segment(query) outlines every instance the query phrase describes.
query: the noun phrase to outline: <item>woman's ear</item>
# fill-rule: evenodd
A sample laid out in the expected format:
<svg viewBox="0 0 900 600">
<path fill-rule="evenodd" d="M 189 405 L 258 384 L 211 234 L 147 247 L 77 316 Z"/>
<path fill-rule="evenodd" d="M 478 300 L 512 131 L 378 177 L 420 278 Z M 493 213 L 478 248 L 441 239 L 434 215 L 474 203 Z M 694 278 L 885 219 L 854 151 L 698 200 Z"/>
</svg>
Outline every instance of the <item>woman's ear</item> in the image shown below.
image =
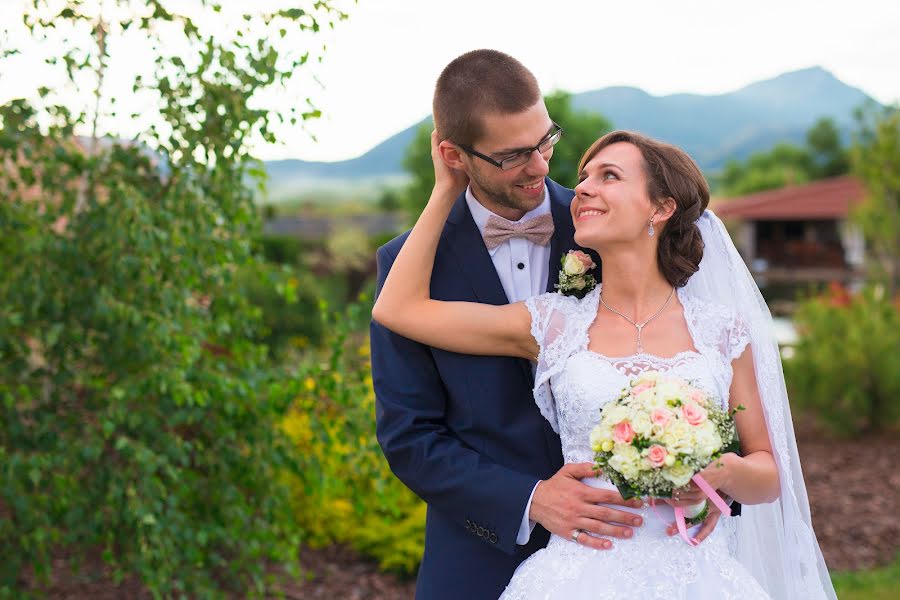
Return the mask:
<svg viewBox="0 0 900 600">
<path fill-rule="evenodd" d="M 673 215 L 676 210 L 677 206 L 675 199 L 671 197 L 667 197 L 663 202 L 661 206 L 657 207 L 656 211 L 652 217 L 653 223 L 663 223 L 669 220 Z"/>
</svg>

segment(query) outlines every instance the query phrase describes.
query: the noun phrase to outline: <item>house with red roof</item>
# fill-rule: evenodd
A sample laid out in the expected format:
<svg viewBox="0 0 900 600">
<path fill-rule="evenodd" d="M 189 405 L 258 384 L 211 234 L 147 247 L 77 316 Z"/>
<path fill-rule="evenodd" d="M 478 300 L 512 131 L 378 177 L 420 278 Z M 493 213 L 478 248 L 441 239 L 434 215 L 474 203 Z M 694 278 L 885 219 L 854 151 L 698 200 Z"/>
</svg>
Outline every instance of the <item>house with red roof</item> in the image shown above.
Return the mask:
<svg viewBox="0 0 900 600">
<path fill-rule="evenodd" d="M 751 272 L 770 281 L 834 281 L 851 282 L 860 279 L 865 257 L 865 244 L 861 229 L 849 218 L 852 208 L 865 199 L 866 190 L 861 181 L 849 175 L 832 178 L 760 192 L 737 198 L 716 200 L 711 209 L 727 223 L 737 246 Z"/>
</svg>

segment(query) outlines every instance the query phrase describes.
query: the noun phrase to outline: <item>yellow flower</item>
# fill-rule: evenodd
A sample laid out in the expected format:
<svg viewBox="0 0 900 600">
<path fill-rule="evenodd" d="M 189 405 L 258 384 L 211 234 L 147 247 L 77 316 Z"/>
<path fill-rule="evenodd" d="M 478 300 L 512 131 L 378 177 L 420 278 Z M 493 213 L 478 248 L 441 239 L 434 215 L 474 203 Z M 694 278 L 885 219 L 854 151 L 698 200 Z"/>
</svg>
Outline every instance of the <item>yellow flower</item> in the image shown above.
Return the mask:
<svg viewBox="0 0 900 600">
<path fill-rule="evenodd" d="M 307 377 L 304 382 L 304 387 L 306 391 L 311 392 L 316 389 L 316 381 L 311 377 Z"/>
</svg>

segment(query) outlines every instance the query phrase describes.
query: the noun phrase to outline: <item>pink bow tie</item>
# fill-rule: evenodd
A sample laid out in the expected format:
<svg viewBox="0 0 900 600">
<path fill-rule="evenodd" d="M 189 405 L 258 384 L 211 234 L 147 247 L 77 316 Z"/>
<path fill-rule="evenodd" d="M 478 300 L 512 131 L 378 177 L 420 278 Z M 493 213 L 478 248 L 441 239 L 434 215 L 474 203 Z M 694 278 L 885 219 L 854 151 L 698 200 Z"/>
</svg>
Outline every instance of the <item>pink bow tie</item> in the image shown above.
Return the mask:
<svg viewBox="0 0 900 600">
<path fill-rule="evenodd" d="M 552 215 L 544 214 L 525 221 L 513 222 L 491 215 L 486 224 L 483 232 L 483 236 L 487 249 L 491 250 L 512 238 L 523 238 L 537 245 L 546 246 L 549 242 L 554 232 L 554 226 Z"/>
</svg>

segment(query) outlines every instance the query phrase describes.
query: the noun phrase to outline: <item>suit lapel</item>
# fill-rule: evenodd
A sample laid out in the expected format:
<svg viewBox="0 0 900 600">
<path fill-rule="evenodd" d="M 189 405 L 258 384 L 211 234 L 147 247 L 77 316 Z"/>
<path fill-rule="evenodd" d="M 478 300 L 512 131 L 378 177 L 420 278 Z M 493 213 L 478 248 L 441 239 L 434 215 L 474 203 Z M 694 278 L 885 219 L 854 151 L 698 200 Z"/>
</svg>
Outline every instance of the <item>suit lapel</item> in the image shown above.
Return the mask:
<svg viewBox="0 0 900 600">
<path fill-rule="evenodd" d="M 462 271 L 469 282 L 479 302 L 494 305 L 508 304 L 509 302 L 482 237 L 471 215 L 463 193 L 457 200 L 448 218 L 448 224 L 452 225 L 453 229 L 448 241 L 459 263 Z"/>
<path fill-rule="evenodd" d="M 569 206 L 572 196 L 571 191 L 561 188 L 548 179 L 547 183 L 550 194 L 551 211 L 554 223 L 554 234 L 551 239 L 548 276 L 546 291 L 551 292 L 555 291 L 555 286 L 559 280 L 559 273 L 561 266 L 561 257 L 569 250 L 575 247 L 573 238 L 574 232 Z"/>
</svg>

